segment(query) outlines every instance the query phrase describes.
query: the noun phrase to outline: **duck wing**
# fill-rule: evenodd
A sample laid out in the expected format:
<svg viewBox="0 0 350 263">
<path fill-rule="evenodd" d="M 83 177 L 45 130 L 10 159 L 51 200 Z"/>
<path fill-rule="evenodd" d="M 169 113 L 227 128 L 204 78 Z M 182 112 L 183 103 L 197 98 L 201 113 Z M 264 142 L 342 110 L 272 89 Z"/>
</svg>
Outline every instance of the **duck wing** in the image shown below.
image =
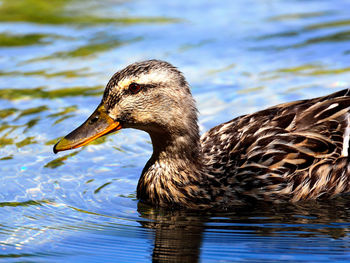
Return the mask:
<svg viewBox="0 0 350 263">
<path fill-rule="evenodd" d="M 350 190 L 349 146 L 350 126 L 350 90 L 343 90 L 324 97 L 281 104 L 253 114 L 242 116 L 221 125 L 215 127 L 201 137 L 204 157 L 211 175 L 222 184 L 230 186 L 236 191 L 237 195 L 248 196 L 256 199 L 277 201 L 285 199 L 293 201 L 317 198 L 323 196 L 330 196 Z"/>
</svg>

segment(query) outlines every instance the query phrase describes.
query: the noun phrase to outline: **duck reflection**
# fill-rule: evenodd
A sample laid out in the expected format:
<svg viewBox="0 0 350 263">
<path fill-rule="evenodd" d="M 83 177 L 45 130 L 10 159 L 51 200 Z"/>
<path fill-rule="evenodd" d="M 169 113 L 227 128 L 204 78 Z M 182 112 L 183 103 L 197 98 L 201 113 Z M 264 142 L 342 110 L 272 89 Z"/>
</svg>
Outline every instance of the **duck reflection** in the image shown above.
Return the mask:
<svg viewBox="0 0 350 263">
<path fill-rule="evenodd" d="M 152 256 L 153 262 L 197 262 L 199 259 L 201 243 L 205 222 L 209 220 L 209 216 L 204 214 L 203 215 L 181 210 L 176 211 L 162 210 L 150 207 L 139 202 L 138 210 L 142 217 L 148 220 L 140 221 L 142 226 L 148 228 L 155 229 L 155 238 Z"/>
<path fill-rule="evenodd" d="M 272 205 L 265 203 L 257 203 L 251 206 L 237 207 L 231 212 L 199 212 L 179 210 L 172 211 L 155 208 L 139 203 L 138 210 L 142 218 L 146 219 L 139 222 L 143 227 L 155 230 L 154 246 L 152 256 L 153 262 L 198 262 L 201 254 L 202 240 L 209 235 L 211 239 L 229 244 L 233 247 L 242 240 L 236 235 L 254 235 L 258 237 L 296 237 L 304 239 L 315 237 L 325 237 L 337 239 L 347 236 L 350 229 L 350 196 L 346 196 L 324 202 L 316 201 L 293 204 L 286 204 Z M 295 239 L 291 238 L 290 242 L 295 244 Z M 280 244 L 276 242 L 276 247 Z"/>
</svg>

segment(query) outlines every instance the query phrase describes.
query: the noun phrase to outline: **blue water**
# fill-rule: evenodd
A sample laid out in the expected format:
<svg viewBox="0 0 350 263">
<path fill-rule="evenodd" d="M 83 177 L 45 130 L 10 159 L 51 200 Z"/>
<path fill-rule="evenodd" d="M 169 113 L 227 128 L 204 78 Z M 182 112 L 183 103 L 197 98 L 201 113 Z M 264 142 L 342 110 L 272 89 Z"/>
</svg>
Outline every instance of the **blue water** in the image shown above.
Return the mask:
<svg viewBox="0 0 350 263">
<path fill-rule="evenodd" d="M 350 197 L 344 197 L 325 202 L 312 202 L 274 206 L 261 204 L 253 207 L 238 208 L 226 213 L 204 214 L 182 211 L 165 211 L 139 204 L 135 192 L 139 176 L 152 151 L 149 135 L 135 130 L 124 130 L 75 151 L 53 155 L 52 146 L 61 137 L 82 123 L 97 106 L 105 85 L 114 72 L 135 61 L 153 58 L 167 60 L 183 71 L 191 85 L 200 113 L 200 125 L 202 132 L 234 117 L 287 101 L 324 95 L 350 86 L 350 2 L 345 0 L 333 1 L 263 0 L 209 1 L 190 0 L 173 2 L 156 0 L 115 1 L 3 0 L 0 4 L 0 243 L 0 258 L 12 262 L 138 262 L 163 261 L 196 262 L 268 261 L 273 262 L 348 262 L 350 258 L 349 236 L 350 222 Z"/>
</svg>

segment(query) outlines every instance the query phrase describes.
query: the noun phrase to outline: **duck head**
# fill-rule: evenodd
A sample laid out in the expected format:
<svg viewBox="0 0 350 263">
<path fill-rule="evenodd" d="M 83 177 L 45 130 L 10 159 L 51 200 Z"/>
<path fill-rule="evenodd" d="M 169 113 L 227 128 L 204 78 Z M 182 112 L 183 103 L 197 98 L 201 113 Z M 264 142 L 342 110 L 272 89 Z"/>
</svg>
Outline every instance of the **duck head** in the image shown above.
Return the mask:
<svg viewBox="0 0 350 263">
<path fill-rule="evenodd" d="M 106 86 L 103 97 L 101 102 L 91 116 L 81 125 L 58 142 L 53 149 L 55 153 L 62 151 L 80 147 L 100 137 L 111 133 L 123 128 L 134 128 L 146 131 L 152 136 L 153 135 L 168 137 L 174 135 L 180 135 L 188 132 L 189 129 L 194 129 L 198 133 L 197 118 L 197 111 L 188 84 L 180 71 L 170 64 L 166 62 L 157 60 L 150 60 L 132 64 L 120 71 L 114 74 Z"/>
</svg>

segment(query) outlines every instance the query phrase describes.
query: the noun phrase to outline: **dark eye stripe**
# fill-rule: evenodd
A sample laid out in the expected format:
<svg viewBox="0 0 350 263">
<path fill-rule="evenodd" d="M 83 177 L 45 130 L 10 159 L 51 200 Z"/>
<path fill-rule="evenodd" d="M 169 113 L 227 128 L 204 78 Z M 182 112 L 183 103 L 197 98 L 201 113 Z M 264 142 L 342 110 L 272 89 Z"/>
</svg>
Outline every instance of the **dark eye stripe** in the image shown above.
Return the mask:
<svg viewBox="0 0 350 263">
<path fill-rule="evenodd" d="M 149 88 L 153 88 L 157 86 L 153 84 L 145 84 L 131 83 L 128 88 L 128 90 L 131 94 L 135 94 L 141 91 L 141 90 L 144 91 L 148 90 Z M 130 87 L 132 86 L 136 85 L 135 84 L 139 86 L 140 87 L 136 90 L 131 90 L 137 87 Z"/>
<path fill-rule="evenodd" d="M 103 102 L 107 110 L 108 110 L 115 107 L 115 105 L 119 103 L 119 102 L 125 95 L 130 94 L 132 95 L 137 93 L 142 90 L 144 92 L 148 90 L 150 88 L 154 88 L 157 86 L 153 84 L 145 84 L 131 83 L 128 88 L 124 93 L 124 91 L 120 92 L 120 90 L 113 91 L 112 89 L 109 89 L 108 92 L 105 91 L 103 99 Z M 130 90 L 130 85 L 132 84 L 136 84 L 141 86 L 141 88 L 138 92 L 134 93 Z"/>
</svg>

